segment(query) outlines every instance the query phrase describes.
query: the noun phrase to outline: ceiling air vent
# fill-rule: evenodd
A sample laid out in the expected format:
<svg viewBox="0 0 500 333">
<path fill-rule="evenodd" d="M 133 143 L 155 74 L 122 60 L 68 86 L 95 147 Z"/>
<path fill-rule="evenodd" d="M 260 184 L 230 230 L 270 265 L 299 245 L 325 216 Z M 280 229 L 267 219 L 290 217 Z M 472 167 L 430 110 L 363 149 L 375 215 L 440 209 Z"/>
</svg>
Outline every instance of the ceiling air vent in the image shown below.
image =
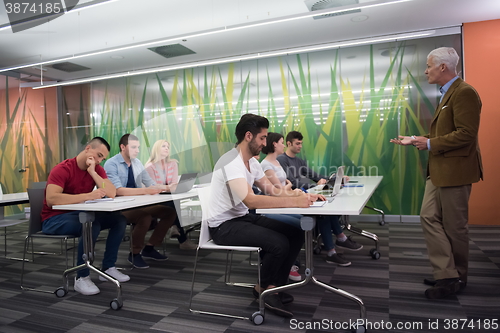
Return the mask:
<svg viewBox="0 0 500 333">
<path fill-rule="evenodd" d="M 351 5 L 359 3 L 359 0 L 304 0 L 307 7 L 311 12 L 321 10 L 330 9 L 334 9 L 335 7 L 339 7 Z M 361 12 L 361 9 L 356 9 L 354 10 L 348 10 L 331 14 L 314 16 L 313 19 L 321 19 L 336 16 Z"/>
<path fill-rule="evenodd" d="M 74 72 L 86 70 L 89 70 L 90 68 L 83 66 L 70 62 L 61 62 L 63 63 L 58 63 L 51 65 L 52 68 L 66 72 Z"/>
<path fill-rule="evenodd" d="M 166 58 L 170 58 L 174 57 L 187 55 L 191 54 L 195 54 L 196 52 L 180 44 L 170 44 L 172 45 L 167 45 L 150 48 L 148 49 Z"/>
</svg>

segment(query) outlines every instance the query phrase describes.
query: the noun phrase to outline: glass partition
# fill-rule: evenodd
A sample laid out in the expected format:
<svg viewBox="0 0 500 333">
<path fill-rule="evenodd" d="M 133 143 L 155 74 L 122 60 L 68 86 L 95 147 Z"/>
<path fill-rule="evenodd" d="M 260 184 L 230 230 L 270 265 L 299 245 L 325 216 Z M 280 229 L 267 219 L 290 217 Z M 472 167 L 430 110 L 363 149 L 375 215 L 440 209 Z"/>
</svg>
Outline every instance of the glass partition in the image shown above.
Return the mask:
<svg viewBox="0 0 500 333">
<path fill-rule="evenodd" d="M 436 86 L 427 84 L 424 73 L 427 54 L 436 47 L 460 43 L 460 34 L 362 46 L 204 67 L 96 82 L 88 85 L 61 88 L 66 112 L 71 105 L 64 131 L 67 147 L 82 145 L 92 136 L 99 135 L 110 141 L 113 155 L 119 152 L 118 141 L 124 133 L 132 133 L 138 136 L 141 142 L 140 160 L 145 163 L 156 140 L 165 139 L 172 143 L 172 156 L 179 160 L 180 172 L 209 172 L 218 158 L 235 145 L 234 129 L 242 114 L 250 112 L 266 116 L 270 121 L 270 130 L 286 134 L 292 130 L 298 130 L 305 136 L 302 155 L 315 170 L 325 175 L 335 171 L 339 165 L 346 165 L 347 175 L 383 175 L 384 180 L 370 203 L 392 215 L 418 215 L 424 187 L 427 153 L 390 144 L 389 140 L 399 135 L 426 135 L 439 95 Z"/>
</svg>

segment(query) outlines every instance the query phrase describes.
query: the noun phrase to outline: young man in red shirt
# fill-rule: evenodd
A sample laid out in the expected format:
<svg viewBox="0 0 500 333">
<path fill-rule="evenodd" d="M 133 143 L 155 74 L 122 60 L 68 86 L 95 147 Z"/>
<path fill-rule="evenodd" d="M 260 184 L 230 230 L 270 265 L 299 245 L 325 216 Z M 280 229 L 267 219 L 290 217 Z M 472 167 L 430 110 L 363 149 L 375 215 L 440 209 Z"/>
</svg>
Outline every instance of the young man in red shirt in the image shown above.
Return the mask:
<svg viewBox="0 0 500 333">
<path fill-rule="evenodd" d="M 100 163 L 108 156 L 110 149 L 108 142 L 100 137 L 95 137 L 87 145 L 75 158 L 65 160 L 54 167 L 49 174 L 45 191 L 45 198 L 42 213 L 42 231 L 47 234 L 63 234 L 80 236 L 82 231 L 82 225 L 79 220 L 79 211 L 52 210 L 52 205 L 59 205 L 80 203 L 89 200 L 98 199 L 106 196 L 112 198 L 116 197 L 116 189 L 109 179 Z M 95 212 L 95 219 L 92 224 L 92 237 L 95 242 L 101 230 L 109 229 L 102 266 L 104 272 L 122 282 L 128 281 L 130 277 L 118 271 L 115 267 L 118 250 L 123 238 L 126 226 L 126 218 L 119 213 L 111 212 Z M 88 269 L 84 269 L 77 272 L 74 287 L 75 291 L 85 295 L 93 295 L 100 292 L 99 288 L 94 284 L 90 278 Z M 78 248 L 78 265 L 83 264 L 83 243 L 81 238 Z"/>
</svg>

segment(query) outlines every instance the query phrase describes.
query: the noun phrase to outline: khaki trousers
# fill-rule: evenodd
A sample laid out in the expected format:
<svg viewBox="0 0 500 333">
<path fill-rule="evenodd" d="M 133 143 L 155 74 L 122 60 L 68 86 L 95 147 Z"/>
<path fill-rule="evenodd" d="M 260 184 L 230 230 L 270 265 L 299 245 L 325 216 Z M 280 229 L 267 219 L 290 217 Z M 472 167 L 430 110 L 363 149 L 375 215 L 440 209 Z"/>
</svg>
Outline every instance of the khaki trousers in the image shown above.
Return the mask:
<svg viewBox="0 0 500 333">
<path fill-rule="evenodd" d="M 420 215 L 421 223 L 426 241 L 429 259 L 433 270 L 434 279 L 459 278 L 466 283 L 467 281 L 469 248 L 468 227 L 468 203 L 471 191 L 472 184 L 452 187 L 437 187 L 433 185 L 429 177 L 426 182 L 426 186 Z"/>
<path fill-rule="evenodd" d="M 132 253 L 136 254 L 140 253 L 144 246 L 146 233 L 148 232 L 153 218 L 160 219 L 149 239 L 149 243 L 155 246 L 160 246 L 168 230 L 174 223 L 176 216 L 176 211 L 172 207 L 168 207 L 164 205 L 154 205 L 145 207 L 123 211 L 122 213 L 126 218 L 129 223 L 133 224 L 132 237 L 132 243 L 133 249 L 131 249 Z"/>
</svg>

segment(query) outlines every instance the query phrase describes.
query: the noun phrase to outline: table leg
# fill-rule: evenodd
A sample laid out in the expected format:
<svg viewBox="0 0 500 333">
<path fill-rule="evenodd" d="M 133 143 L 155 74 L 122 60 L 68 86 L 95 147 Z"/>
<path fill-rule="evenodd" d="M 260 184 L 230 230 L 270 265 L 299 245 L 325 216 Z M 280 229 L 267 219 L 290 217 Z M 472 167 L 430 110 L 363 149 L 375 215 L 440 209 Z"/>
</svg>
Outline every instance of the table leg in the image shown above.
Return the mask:
<svg viewBox="0 0 500 333">
<path fill-rule="evenodd" d="M 331 292 L 355 302 L 360 306 L 360 315 L 361 319 L 366 319 L 366 309 L 362 300 L 358 297 L 350 293 L 327 284 L 316 279 L 313 274 L 314 270 L 313 261 L 313 250 L 312 231 L 316 223 L 316 217 L 306 217 L 301 218 L 301 225 L 305 233 L 306 270 L 305 271 L 306 278 L 302 281 L 270 289 L 265 290 L 260 298 L 259 307 L 260 314 L 264 315 L 265 307 L 264 300 L 267 295 L 292 289 L 302 287 L 312 281 L 315 284 Z"/>
<path fill-rule="evenodd" d="M 82 223 L 82 237 L 84 252 L 83 257 L 84 263 L 75 267 L 65 270 L 63 274 L 63 289 L 66 294 L 69 288 L 68 283 L 68 275 L 83 269 L 87 268 L 115 284 L 117 291 L 117 296 L 110 304 L 111 308 L 117 310 L 122 307 L 123 304 L 121 287 L 120 282 L 93 266 L 94 255 L 92 237 L 92 223 L 95 217 L 93 212 L 81 212 L 79 215 L 80 222 Z"/>
</svg>

